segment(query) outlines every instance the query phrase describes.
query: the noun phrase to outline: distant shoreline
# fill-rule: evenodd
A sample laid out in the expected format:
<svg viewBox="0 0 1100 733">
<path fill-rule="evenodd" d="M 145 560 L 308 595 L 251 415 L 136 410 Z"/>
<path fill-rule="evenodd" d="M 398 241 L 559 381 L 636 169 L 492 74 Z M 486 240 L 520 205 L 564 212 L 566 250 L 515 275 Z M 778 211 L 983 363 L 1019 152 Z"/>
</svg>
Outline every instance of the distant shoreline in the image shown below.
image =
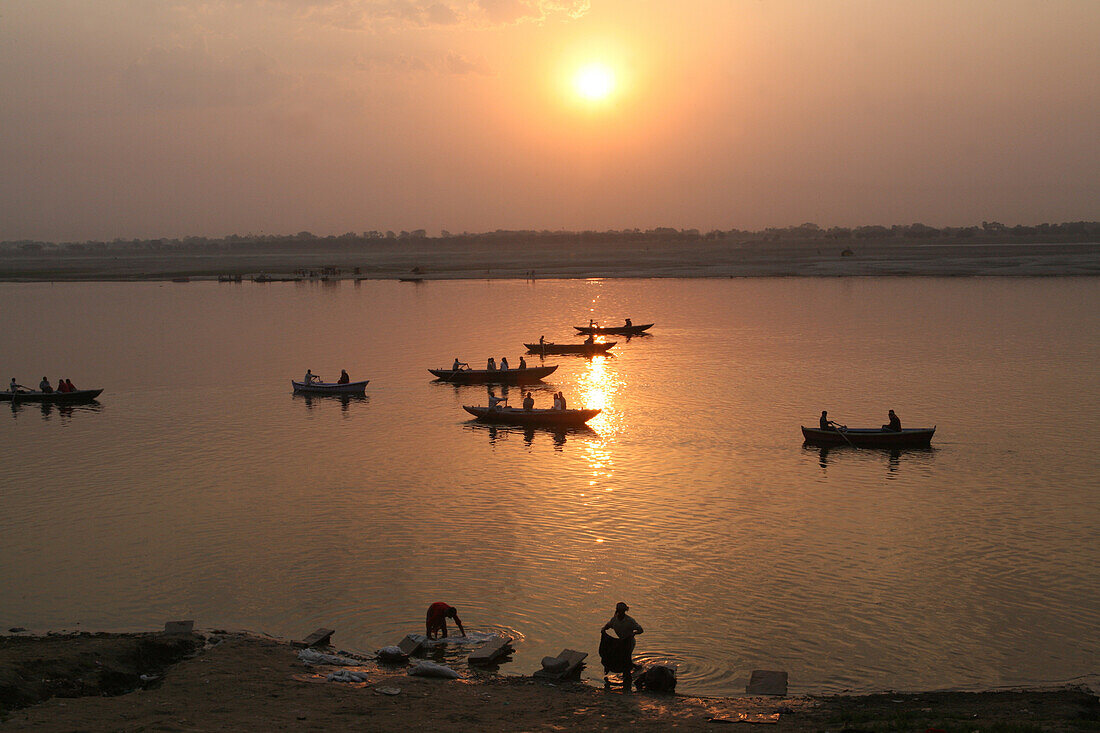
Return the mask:
<svg viewBox="0 0 1100 733">
<path fill-rule="evenodd" d="M 1002 276 L 1019 277 L 1100 275 L 1100 242 L 975 242 L 873 240 L 859 241 L 810 240 L 777 242 L 706 240 L 688 242 L 556 244 L 470 246 L 446 245 L 430 240 L 385 242 L 366 247 L 246 248 L 226 251 L 186 250 L 109 250 L 102 252 L 11 252 L 0 253 L 0 282 L 218 280 L 368 280 L 659 278 L 924 276 Z"/>
</svg>

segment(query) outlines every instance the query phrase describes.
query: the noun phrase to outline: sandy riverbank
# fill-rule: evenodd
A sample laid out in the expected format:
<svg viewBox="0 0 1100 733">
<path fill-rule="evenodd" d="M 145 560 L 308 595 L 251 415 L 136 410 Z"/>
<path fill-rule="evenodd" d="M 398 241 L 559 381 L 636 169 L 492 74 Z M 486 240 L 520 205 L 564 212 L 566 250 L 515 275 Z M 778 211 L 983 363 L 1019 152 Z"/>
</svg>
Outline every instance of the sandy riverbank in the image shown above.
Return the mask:
<svg viewBox="0 0 1100 733">
<path fill-rule="evenodd" d="M 298 660 L 298 651 L 285 641 L 250 634 L 213 631 L 175 638 L 158 634 L 90 634 L 0 637 L 0 728 L 13 730 L 100 731 L 356 730 L 379 731 L 444 729 L 453 731 L 596 730 L 713 730 L 712 720 L 769 722 L 768 729 L 792 731 L 843 730 L 1014 730 L 1063 731 L 1100 729 L 1100 707 L 1096 695 L 1081 687 L 1023 691 L 896 693 L 866 696 L 701 698 L 606 691 L 575 682 L 553 685 L 525 677 L 501 676 L 460 667 L 460 680 L 435 680 L 408 676 L 404 667 L 387 667 L 368 661 L 351 669 L 367 672 L 368 682 L 353 684 L 326 681 L 329 668 L 308 666 Z"/>
<path fill-rule="evenodd" d="M 522 278 L 533 272 L 536 278 L 653 277 L 873 276 L 880 275 L 940 276 L 1049 276 L 1100 275 L 1100 243 L 989 243 L 869 241 L 845 244 L 824 240 L 796 242 L 731 242 L 706 240 L 686 243 L 596 243 L 580 245 L 457 245 L 440 242 L 381 242 L 368 248 L 328 245 L 290 250 L 265 251 L 256 249 L 209 252 L 163 251 L 110 251 L 99 253 L 0 253 L 0 281 L 215 279 L 219 276 L 240 275 L 246 280 L 261 274 L 277 278 L 326 267 L 339 268 L 339 278 L 393 279 L 419 276 L 428 279 Z"/>
</svg>

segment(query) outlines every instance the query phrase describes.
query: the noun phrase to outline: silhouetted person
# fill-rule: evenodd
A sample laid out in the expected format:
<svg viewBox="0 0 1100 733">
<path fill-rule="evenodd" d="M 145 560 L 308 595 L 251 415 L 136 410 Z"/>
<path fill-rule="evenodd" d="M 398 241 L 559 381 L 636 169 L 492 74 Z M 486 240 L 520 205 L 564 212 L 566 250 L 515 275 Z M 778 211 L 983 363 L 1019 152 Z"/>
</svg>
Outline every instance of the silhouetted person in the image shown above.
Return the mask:
<svg viewBox="0 0 1100 733">
<path fill-rule="evenodd" d="M 525 360 L 526 359 L 522 356 L 521 355 L 518 367 L 520 369 L 526 369 L 527 367 Z"/>
<path fill-rule="evenodd" d="M 587 336 L 585 340 L 585 344 L 590 345 L 594 343 L 594 333 L 590 332 Z"/>
<path fill-rule="evenodd" d="M 490 371 L 494 371 L 497 369 L 495 360 L 493 357 L 489 357 L 487 361 L 487 365 L 486 369 Z"/>
<path fill-rule="evenodd" d="M 15 378 L 12 376 L 9 388 L 11 393 L 15 393 L 21 390 L 26 390 L 29 389 L 22 385 L 17 383 Z"/>
<path fill-rule="evenodd" d="M 67 391 L 70 392 L 74 392 L 78 390 L 75 387 L 69 379 L 66 379 L 65 382 L 67 387 Z"/>
<path fill-rule="evenodd" d="M 531 392 L 527 392 L 523 400 L 523 410 L 532 410 L 534 407 L 534 402 L 533 397 Z"/>
<path fill-rule="evenodd" d="M 614 615 L 601 629 L 600 655 L 605 671 L 605 683 L 609 685 L 608 672 L 621 672 L 623 677 L 623 692 L 631 690 L 633 665 L 632 656 L 636 643 L 635 637 L 643 632 L 642 627 L 625 612 L 630 609 L 625 602 L 618 602 L 616 606 Z M 605 632 L 610 629 L 615 632 L 616 637 L 612 637 Z"/>
<path fill-rule="evenodd" d="M 888 414 L 889 420 L 888 424 L 883 425 L 881 429 L 897 432 L 901 432 L 902 428 L 900 419 L 891 408 Z"/>
<path fill-rule="evenodd" d="M 625 326 L 628 328 L 632 327 L 632 322 L 630 318 L 626 318 L 625 321 Z"/>
<path fill-rule="evenodd" d="M 54 392 L 54 391 L 47 378 L 44 375 L 39 385 L 39 391 L 45 393 L 50 393 Z"/>
<path fill-rule="evenodd" d="M 341 375 L 337 381 L 338 384 L 346 384 L 350 383 L 350 378 L 346 370 L 342 369 L 341 371 Z"/>
<path fill-rule="evenodd" d="M 432 639 L 441 634 L 441 638 L 446 638 L 448 634 L 446 619 L 449 618 L 453 619 L 462 635 L 466 636 L 463 625 L 457 614 L 457 609 L 443 602 L 435 602 L 428 607 L 426 618 L 426 630 L 428 638 Z"/>
<path fill-rule="evenodd" d="M 567 410 L 567 402 L 562 392 L 558 392 L 558 398 L 561 410 Z"/>
<path fill-rule="evenodd" d="M 59 378 L 57 385 L 57 393 L 67 393 L 71 391 L 68 387 L 64 378 Z"/>
<path fill-rule="evenodd" d="M 827 418 L 827 411 L 823 410 L 819 422 L 821 430 L 836 430 L 842 427 L 840 424 Z"/>
<path fill-rule="evenodd" d="M 509 368 L 508 362 L 506 357 L 502 357 L 501 361 L 500 362 L 500 369 L 503 370 L 508 370 Z"/>
<path fill-rule="evenodd" d="M 309 385 L 315 382 L 319 382 L 320 378 L 312 373 L 310 369 L 308 369 L 304 377 L 303 382 L 305 385 Z"/>
<path fill-rule="evenodd" d="M 469 368 L 468 364 L 464 362 L 460 362 L 456 356 L 452 366 L 452 371 L 458 371 L 465 367 Z"/>
</svg>

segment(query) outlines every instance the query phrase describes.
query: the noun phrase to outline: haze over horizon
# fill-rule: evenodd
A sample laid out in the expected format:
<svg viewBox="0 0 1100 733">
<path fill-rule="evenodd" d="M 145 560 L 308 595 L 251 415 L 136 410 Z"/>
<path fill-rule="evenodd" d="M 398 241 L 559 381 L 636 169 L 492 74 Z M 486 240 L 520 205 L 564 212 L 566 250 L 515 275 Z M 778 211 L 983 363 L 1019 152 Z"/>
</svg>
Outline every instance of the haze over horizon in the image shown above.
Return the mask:
<svg viewBox="0 0 1100 733">
<path fill-rule="evenodd" d="M 910 1 L 704 0 L 656 3 L 603 0 L 103 0 L 93 4 L 48 0 L 8 0 L 0 17 L 0 239 L 69 240 L 384 230 L 461 231 L 653 228 L 750 229 L 814 222 L 824 227 L 921 222 L 932 226 L 967 225 L 994 219 L 1010 225 L 1097 219 L 1100 172 L 1100 3 L 1089 0 Z"/>
</svg>

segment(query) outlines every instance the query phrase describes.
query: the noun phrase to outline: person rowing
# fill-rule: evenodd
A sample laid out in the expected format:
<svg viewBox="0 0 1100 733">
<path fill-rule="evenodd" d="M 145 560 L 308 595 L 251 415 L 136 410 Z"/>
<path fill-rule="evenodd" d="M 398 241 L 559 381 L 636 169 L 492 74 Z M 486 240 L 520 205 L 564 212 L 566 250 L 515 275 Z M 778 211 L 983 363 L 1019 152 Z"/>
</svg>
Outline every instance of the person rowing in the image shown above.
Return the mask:
<svg viewBox="0 0 1100 733">
<path fill-rule="evenodd" d="M 9 388 L 11 393 L 15 393 L 23 391 L 30 391 L 29 388 L 17 383 L 15 378 L 12 376 Z"/>
<path fill-rule="evenodd" d="M 303 383 L 306 385 L 310 385 L 315 383 L 319 383 L 322 381 L 320 377 L 312 373 L 311 369 L 307 369 L 307 371 L 303 379 Z"/>
<path fill-rule="evenodd" d="M 469 363 L 459 361 L 459 360 L 456 356 L 452 366 L 452 371 L 459 371 L 463 369 L 470 369 Z"/>
<path fill-rule="evenodd" d="M 821 430 L 833 431 L 845 429 L 847 427 L 827 418 L 827 411 L 823 410 L 819 422 Z"/>
</svg>

